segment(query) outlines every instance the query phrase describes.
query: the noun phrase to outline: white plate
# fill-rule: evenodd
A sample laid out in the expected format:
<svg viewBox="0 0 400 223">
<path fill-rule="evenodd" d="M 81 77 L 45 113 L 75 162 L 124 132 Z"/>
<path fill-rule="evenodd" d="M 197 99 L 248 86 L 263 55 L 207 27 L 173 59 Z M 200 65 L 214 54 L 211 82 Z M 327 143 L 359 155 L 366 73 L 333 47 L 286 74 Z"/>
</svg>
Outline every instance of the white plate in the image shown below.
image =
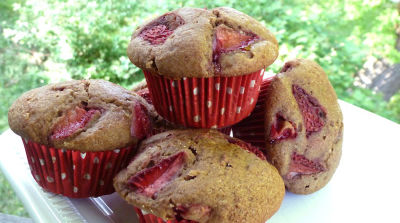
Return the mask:
<svg viewBox="0 0 400 223">
<path fill-rule="evenodd" d="M 311 195 L 298 195 L 287 193 L 279 210 L 267 223 L 303 223 L 340 222 L 400 222 L 400 179 L 400 126 L 392 122 L 344 102 L 340 102 L 344 116 L 344 136 L 343 153 L 340 165 L 332 179 L 326 187 Z M 20 138 L 9 130 L 0 136 L 0 167 L 24 204 L 33 219 L 37 222 L 57 222 L 136 223 L 137 219 L 133 208 L 115 194 L 95 198 L 81 199 L 72 199 L 45 192 L 37 185 L 31 175 Z"/>
</svg>

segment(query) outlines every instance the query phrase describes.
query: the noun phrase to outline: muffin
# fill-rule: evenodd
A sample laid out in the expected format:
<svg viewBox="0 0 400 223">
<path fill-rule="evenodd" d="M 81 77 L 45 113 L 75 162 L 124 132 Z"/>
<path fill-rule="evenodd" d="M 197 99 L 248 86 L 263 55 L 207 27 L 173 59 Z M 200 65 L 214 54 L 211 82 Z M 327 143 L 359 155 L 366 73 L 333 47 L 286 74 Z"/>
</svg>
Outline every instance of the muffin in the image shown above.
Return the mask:
<svg viewBox="0 0 400 223">
<path fill-rule="evenodd" d="M 128 56 L 131 62 L 143 70 L 153 102 L 158 113 L 169 121 L 189 127 L 214 128 L 219 128 L 231 125 L 238 122 L 249 115 L 255 105 L 259 92 L 259 88 L 265 68 L 274 62 L 278 54 L 278 44 L 273 34 L 260 23 L 249 16 L 230 8 L 223 7 L 213 9 L 183 8 L 172 11 L 144 24 L 136 29 L 133 34 L 128 49 Z"/>
<path fill-rule="evenodd" d="M 48 191 L 70 197 L 81 197 L 98 196 L 114 192 L 111 182 L 113 178 L 118 171 L 126 166 L 134 151 L 139 140 L 147 136 L 151 130 L 151 121 L 146 109 L 141 103 L 146 103 L 142 98 L 123 88 L 109 82 L 101 80 L 83 80 L 52 84 L 28 91 L 18 98 L 11 107 L 8 115 L 10 128 L 17 134 L 22 137 L 32 174 L 38 184 Z"/>
<path fill-rule="evenodd" d="M 199 130 L 172 130 L 151 137 L 143 141 L 138 149 L 138 153 L 126 169 L 122 170 L 114 179 L 114 186 L 119 195 L 129 203 L 144 211 L 141 215 L 142 222 L 147 222 L 143 215 L 154 215 L 166 220 L 205 222 L 216 222 L 220 223 L 227 222 L 264 222 L 272 216 L 279 208 L 284 195 L 284 184 L 276 169 L 266 161 L 264 155 L 256 148 L 244 142 L 213 130 L 203 129 Z"/>
<path fill-rule="evenodd" d="M 265 151 L 269 160 L 277 168 L 284 180 L 287 189 L 293 193 L 304 194 L 313 193 L 326 185 L 333 175 L 340 161 L 343 131 L 343 120 L 341 111 L 337 101 L 337 96 L 326 75 L 318 64 L 310 60 L 296 59 L 285 64 L 281 71 L 268 87 L 263 89 L 266 93 L 257 103 L 264 106 L 264 112 L 255 113 L 248 119 L 248 123 L 241 123 L 238 128 L 233 126 L 234 136 L 238 137 L 251 143 L 265 141 Z M 249 120 L 253 120 L 253 124 L 259 122 L 265 125 L 261 135 L 260 132 L 254 133 L 254 138 L 249 137 L 252 133 Z"/>
</svg>

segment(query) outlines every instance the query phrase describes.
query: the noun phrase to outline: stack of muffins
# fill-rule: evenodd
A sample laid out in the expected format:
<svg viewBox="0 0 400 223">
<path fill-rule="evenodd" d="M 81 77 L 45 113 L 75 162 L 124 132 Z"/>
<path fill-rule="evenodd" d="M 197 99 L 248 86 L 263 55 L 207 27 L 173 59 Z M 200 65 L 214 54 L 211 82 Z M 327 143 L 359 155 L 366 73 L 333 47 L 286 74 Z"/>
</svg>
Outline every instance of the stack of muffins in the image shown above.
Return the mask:
<svg viewBox="0 0 400 223">
<path fill-rule="evenodd" d="M 165 14 L 139 27 L 134 31 L 128 49 L 128 58 L 143 71 L 147 82 L 130 91 L 103 80 L 79 80 L 45 86 L 25 93 L 14 103 L 9 112 L 9 123 L 12 130 L 22 137 L 32 174 L 39 185 L 48 191 L 71 197 L 81 197 L 99 196 L 111 193 L 116 190 L 121 197 L 134 206 L 141 223 L 160 222 L 265 222 L 278 210 L 285 194 L 285 187 L 292 192 L 302 194 L 314 193 L 328 183 L 339 163 L 343 130 L 342 116 L 335 93 L 322 69 L 314 62 L 300 59 L 287 62 L 279 74 L 272 78 L 263 79 L 264 71 L 278 57 L 278 44 L 273 34 L 254 19 L 233 9 L 224 7 L 211 9 L 182 8 Z M 229 136 L 231 129 L 236 138 Z"/>
</svg>

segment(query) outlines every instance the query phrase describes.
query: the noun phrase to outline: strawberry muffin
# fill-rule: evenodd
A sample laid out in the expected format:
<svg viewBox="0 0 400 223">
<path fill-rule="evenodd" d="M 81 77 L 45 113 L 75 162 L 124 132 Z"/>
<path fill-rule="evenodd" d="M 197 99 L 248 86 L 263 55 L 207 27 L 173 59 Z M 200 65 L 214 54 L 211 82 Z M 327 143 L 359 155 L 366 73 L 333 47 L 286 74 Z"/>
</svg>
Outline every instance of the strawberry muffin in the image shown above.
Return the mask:
<svg viewBox="0 0 400 223">
<path fill-rule="evenodd" d="M 278 55 L 278 44 L 273 34 L 260 23 L 246 14 L 230 8 L 223 7 L 213 9 L 183 8 L 172 11 L 144 24 L 136 29 L 133 34 L 128 49 L 128 56 L 132 63 L 141 68 L 144 72 L 152 100 L 158 113 L 169 121 L 189 127 L 214 128 L 219 128 L 231 125 L 238 122 L 249 115 L 254 106 L 258 96 L 259 88 L 265 68 L 274 62 Z"/>
<path fill-rule="evenodd" d="M 256 148 L 244 142 L 213 130 L 201 129 L 203 130 L 172 130 L 151 137 L 143 141 L 139 148 L 139 152 L 126 169 L 122 170 L 114 179 L 114 186 L 119 194 L 131 204 L 137 207 L 142 222 L 148 222 L 153 218 L 145 217 L 154 215 L 165 220 L 174 220 L 178 222 L 213 222 L 217 223 L 232 222 L 246 222 L 263 223 L 273 215 L 280 207 L 285 191 L 283 182 L 276 169 L 266 161 L 264 155 Z M 160 220 L 152 222 L 164 222 Z"/>
<path fill-rule="evenodd" d="M 307 194 L 317 191 L 326 185 L 333 175 L 339 163 L 341 153 L 343 130 L 343 120 L 336 94 L 325 73 L 317 63 L 309 60 L 297 59 L 286 63 L 280 72 L 269 85 L 261 90 L 266 92 L 257 103 L 264 107 L 264 112 L 254 113 L 244 122 L 233 128 L 234 136 L 238 137 L 251 143 L 264 141 L 266 145 L 265 151 L 272 164 L 277 168 L 284 180 L 286 186 L 289 191 L 300 194 Z M 264 129 L 257 128 L 259 132 L 253 132 L 254 126 L 260 126 L 253 122 L 264 123 Z"/>
<path fill-rule="evenodd" d="M 122 168 L 126 166 L 134 151 L 139 140 L 149 135 L 151 130 L 151 121 L 146 108 L 146 101 L 128 90 L 106 81 L 100 80 L 83 80 L 52 84 L 28 91 L 15 101 L 11 107 L 8 114 L 10 128 L 17 134 L 22 137 L 32 174 L 39 185 L 51 192 L 72 197 L 81 197 L 98 196 L 114 192 L 111 182 L 115 174 Z"/>
</svg>

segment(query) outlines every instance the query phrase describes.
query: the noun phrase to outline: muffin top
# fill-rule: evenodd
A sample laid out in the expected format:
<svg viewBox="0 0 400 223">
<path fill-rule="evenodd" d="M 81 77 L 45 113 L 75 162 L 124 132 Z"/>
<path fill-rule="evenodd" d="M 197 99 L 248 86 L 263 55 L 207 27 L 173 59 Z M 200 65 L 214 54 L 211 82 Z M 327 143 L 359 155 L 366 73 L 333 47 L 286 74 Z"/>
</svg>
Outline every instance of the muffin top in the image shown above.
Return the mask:
<svg viewBox="0 0 400 223">
<path fill-rule="evenodd" d="M 297 193 L 311 193 L 323 187 L 332 176 L 340 160 L 343 129 L 343 120 L 342 115 L 335 92 L 322 68 L 315 62 L 303 59 L 296 59 L 285 64 L 281 71 L 274 79 L 268 88 L 268 97 L 266 97 L 265 125 L 267 154 L 271 161 L 277 168 L 284 179 L 288 190 Z"/>
<path fill-rule="evenodd" d="M 126 169 L 121 171 L 114 179 L 114 186 L 117 192 L 129 203 L 164 219 L 191 220 L 198 222 L 264 222 L 274 214 L 279 208 L 284 195 L 284 184 L 276 169 L 266 161 L 264 156 L 259 150 L 244 142 L 220 133 L 215 130 L 200 129 L 196 130 L 172 130 L 148 138 L 141 143 L 137 155 Z"/>
<path fill-rule="evenodd" d="M 135 144 L 140 139 L 145 137 L 151 129 L 151 121 L 147 110 L 148 104 L 145 100 L 134 93 L 110 82 L 102 80 L 76 80 L 62 83 L 52 84 L 31 90 L 25 93 L 14 102 L 9 111 L 8 116 L 10 128 L 17 134 L 26 139 L 48 146 L 65 149 L 88 151 L 98 151 L 111 150 Z"/>
<path fill-rule="evenodd" d="M 127 52 L 131 62 L 146 71 L 156 74 L 163 75 L 170 78 L 179 79 L 183 77 L 198 77 L 231 76 L 243 75 L 258 71 L 272 64 L 278 56 L 278 43 L 273 34 L 260 23 L 248 15 L 231 8 L 222 7 L 209 10 L 196 8 L 182 8 L 169 12 L 138 27 L 133 34 Z"/>
</svg>

